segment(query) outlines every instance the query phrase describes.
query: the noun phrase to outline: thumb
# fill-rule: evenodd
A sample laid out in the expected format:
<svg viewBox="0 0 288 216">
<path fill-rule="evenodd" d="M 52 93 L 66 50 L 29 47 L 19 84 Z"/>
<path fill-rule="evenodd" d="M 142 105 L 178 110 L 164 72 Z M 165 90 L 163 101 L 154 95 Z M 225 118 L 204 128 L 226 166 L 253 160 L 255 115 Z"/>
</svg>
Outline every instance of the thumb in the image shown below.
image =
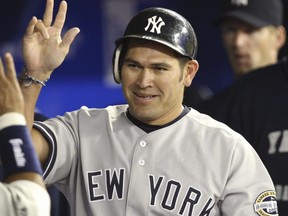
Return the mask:
<svg viewBox="0 0 288 216">
<path fill-rule="evenodd" d="M 68 50 L 74 40 L 76 36 L 77 36 L 80 31 L 80 29 L 76 27 L 75 27 L 71 29 L 70 28 L 63 37 L 63 39 L 61 45 L 61 46 L 67 48 Z"/>
</svg>

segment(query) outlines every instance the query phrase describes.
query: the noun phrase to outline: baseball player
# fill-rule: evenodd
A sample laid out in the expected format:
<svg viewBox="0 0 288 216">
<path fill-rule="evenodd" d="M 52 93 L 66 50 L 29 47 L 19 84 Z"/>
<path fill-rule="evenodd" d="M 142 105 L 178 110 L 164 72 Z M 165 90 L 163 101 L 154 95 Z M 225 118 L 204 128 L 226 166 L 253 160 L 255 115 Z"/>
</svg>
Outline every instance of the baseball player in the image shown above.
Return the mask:
<svg viewBox="0 0 288 216">
<path fill-rule="evenodd" d="M 123 37 L 117 40 L 113 60 L 113 70 L 115 81 L 121 85 L 128 104 L 111 106 L 103 109 L 82 108 L 43 122 L 35 122 L 32 132 L 37 149 L 43 149 L 38 153 L 45 167 L 44 175 L 46 184 L 55 184 L 65 195 L 70 203 L 72 215 L 115 215 L 120 216 L 151 215 L 227 215 L 232 216 L 255 215 L 278 215 L 274 187 L 268 172 L 252 147 L 242 136 L 223 124 L 190 108 L 182 106 L 184 88 L 190 85 L 199 67 L 195 57 L 197 49 L 197 41 L 193 28 L 187 20 L 176 12 L 162 8 L 147 8 L 134 16 L 128 24 Z M 72 27 L 61 40 L 61 31 L 64 24 L 67 5 L 63 0 L 52 26 L 53 0 L 48 0 L 43 20 L 32 18 L 24 37 L 23 51 L 26 69 L 21 76 L 21 87 L 27 102 L 27 118 L 31 124 L 35 104 L 42 88 L 55 68 L 61 64 L 73 40 L 80 30 Z"/>
<path fill-rule="evenodd" d="M 226 124 L 243 135 L 251 144 L 256 150 L 262 160 L 274 182 L 277 194 L 277 202 L 279 215 L 286 215 L 288 211 L 288 201 L 287 197 L 288 191 L 284 188 L 288 188 L 288 156 L 288 117 L 287 113 L 288 105 L 286 99 L 288 96 L 288 91 L 286 91 L 288 84 L 288 57 L 278 60 L 278 63 L 255 70 L 246 75 L 242 78 L 238 80 L 231 86 L 204 103 L 199 107 L 201 111 L 210 115 L 216 119 Z"/>
<path fill-rule="evenodd" d="M 9 53 L 5 55 L 6 71 L 6 75 L 0 58 L 0 141 L 0 156 L 2 163 L 4 182 L 0 184 L 0 203 L 1 215 L 18 216 L 24 216 L 26 215 L 37 216 L 41 215 L 46 216 L 50 215 L 50 199 L 41 176 L 42 172 L 41 166 L 33 147 L 31 138 L 27 128 L 25 119 L 23 115 L 24 111 L 24 101 L 17 80 L 12 56 Z"/>
</svg>

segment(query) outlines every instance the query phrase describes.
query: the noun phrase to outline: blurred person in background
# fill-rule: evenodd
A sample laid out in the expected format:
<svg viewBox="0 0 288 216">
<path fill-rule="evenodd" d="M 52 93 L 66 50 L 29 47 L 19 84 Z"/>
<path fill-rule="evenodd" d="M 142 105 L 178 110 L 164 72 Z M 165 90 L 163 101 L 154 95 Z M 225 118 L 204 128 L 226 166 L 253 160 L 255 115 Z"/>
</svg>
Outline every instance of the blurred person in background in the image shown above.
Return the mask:
<svg viewBox="0 0 288 216">
<path fill-rule="evenodd" d="M 248 0 L 244 1 L 238 0 L 224 0 L 223 13 L 216 19 L 215 24 L 221 28 L 223 43 L 230 63 L 236 78 L 259 68 L 276 63 L 278 60 L 279 52 L 286 42 L 286 31 L 283 25 L 283 5 L 281 0 Z"/>
<path fill-rule="evenodd" d="M 287 58 L 284 57 L 279 60 L 279 51 L 283 47 L 286 40 L 286 31 L 283 25 L 283 3 L 279 0 L 250 0 L 246 1 L 224 0 L 223 13 L 217 18 L 215 23 L 221 28 L 224 46 L 232 68 L 235 75 L 235 82 L 230 86 L 206 101 L 200 104 L 196 109 L 211 116 L 216 119 L 226 124 L 244 136 L 253 146 L 261 158 L 268 170 L 274 182 L 277 194 L 279 215 L 286 215 L 288 211 L 288 111 L 288 85 Z"/>
<path fill-rule="evenodd" d="M 286 31 L 283 22 L 283 5 L 281 0 L 223 0 L 222 10 L 220 14 L 213 23 L 220 28 L 223 44 L 227 54 L 228 59 L 234 75 L 235 79 L 254 70 L 277 62 L 278 60 L 280 50 L 284 45 L 286 41 Z M 202 89 L 188 89 L 186 96 L 184 99 L 184 104 L 197 108 L 198 104 L 213 96 L 213 92 L 207 87 L 203 86 L 205 91 Z"/>
</svg>

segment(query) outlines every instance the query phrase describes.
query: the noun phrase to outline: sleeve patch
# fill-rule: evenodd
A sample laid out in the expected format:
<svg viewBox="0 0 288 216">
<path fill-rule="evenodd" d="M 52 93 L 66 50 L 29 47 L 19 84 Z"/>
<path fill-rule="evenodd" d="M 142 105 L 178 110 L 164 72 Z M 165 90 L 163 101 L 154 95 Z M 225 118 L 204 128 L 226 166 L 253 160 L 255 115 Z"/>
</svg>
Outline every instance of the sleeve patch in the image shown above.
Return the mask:
<svg viewBox="0 0 288 216">
<path fill-rule="evenodd" d="M 276 192 L 274 191 L 266 191 L 262 193 L 256 198 L 256 200 L 254 204 L 254 211 L 260 216 L 278 216 L 278 212 L 276 196 Z"/>
</svg>

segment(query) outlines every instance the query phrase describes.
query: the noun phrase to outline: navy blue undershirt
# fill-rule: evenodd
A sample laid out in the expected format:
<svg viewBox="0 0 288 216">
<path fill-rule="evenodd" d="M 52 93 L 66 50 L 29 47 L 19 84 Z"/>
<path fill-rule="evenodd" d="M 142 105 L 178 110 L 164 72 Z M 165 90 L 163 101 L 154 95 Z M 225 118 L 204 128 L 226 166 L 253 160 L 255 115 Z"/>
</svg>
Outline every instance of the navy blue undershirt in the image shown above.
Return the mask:
<svg viewBox="0 0 288 216">
<path fill-rule="evenodd" d="M 166 124 L 162 125 L 150 125 L 142 122 L 133 117 L 130 113 L 128 108 L 127 112 L 127 116 L 130 121 L 138 127 L 147 133 L 153 132 L 154 131 L 168 126 L 171 125 L 179 120 L 189 112 L 190 110 L 191 109 L 186 106 L 184 106 L 184 108 L 182 112 L 177 118 Z"/>
</svg>

